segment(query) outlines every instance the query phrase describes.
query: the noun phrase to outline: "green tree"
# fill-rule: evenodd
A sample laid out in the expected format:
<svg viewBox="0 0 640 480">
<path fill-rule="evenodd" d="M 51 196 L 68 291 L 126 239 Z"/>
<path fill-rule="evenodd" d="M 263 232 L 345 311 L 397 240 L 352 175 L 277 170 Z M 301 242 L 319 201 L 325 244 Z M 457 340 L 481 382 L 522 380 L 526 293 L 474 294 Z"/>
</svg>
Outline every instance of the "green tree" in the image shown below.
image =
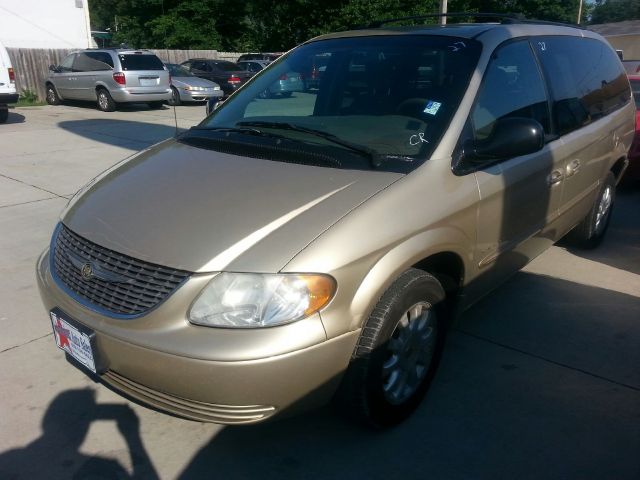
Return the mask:
<svg viewBox="0 0 640 480">
<path fill-rule="evenodd" d="M 110 29 L 114 34 L 113 44 L 125 43 L 140 48 L 195 48 L 234 51 L 280 51 L 287 50 L 314 36 L 329 32 L 349 29 L 382 19 L 430 14 L 438 11 L 439 0 L 410 1 L 406 0 L 244 0 L 89 0 L 93 29 Z M 521 13 L 531 18 L 570 22 L 576 21 L 579 0 L 449 0 L 449 11 L 512 13 Z M 427 19 L 424 23 L 436 23 L 437 19 Z"/>
<path fill-rule="evenodd" d="M 590 23 L 597 24 L 640 19 L 640 0 L 596 0 L 595 4 L 591 13 Z"/>
</svg>

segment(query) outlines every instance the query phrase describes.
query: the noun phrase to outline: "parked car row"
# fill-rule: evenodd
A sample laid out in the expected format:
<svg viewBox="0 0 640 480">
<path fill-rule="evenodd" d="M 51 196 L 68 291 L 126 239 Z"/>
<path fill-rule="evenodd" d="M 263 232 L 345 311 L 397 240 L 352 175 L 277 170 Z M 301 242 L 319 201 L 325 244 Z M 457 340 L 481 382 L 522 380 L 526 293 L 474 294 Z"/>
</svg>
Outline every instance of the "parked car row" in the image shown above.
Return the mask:
<svg viewBox="0 0 640 480">
<path fill-rule="evenodd" d="M 89 49 L 71 53 L 58 65 L 51 65 L 45 83 L 46 99 L 49 104 L 56 105 L 65 100 L 77 100 L 96 101 L 98 108 L 103 111 L 114 111 L 119 103 L 146 103 L 152 108 L 159 108 L 165 103 L 177 105 L 183 102 L 198 102 L 210 99 L 229 96 L 260 70 L 268 64 L 269 60 L 247 60 L 238 64 L 230 61 L 199 58 L 190 59 L 180 64 L 164 63 L 154 54 L 147 50 L 115 49 Z M 273 92 L 279 92 L 287 90 L 276 86 Z M 276 54 L 263 54 L 269 58 L 276 58 Z M 248 54 L 247 58 L 257 54 Z"/>
</svg>

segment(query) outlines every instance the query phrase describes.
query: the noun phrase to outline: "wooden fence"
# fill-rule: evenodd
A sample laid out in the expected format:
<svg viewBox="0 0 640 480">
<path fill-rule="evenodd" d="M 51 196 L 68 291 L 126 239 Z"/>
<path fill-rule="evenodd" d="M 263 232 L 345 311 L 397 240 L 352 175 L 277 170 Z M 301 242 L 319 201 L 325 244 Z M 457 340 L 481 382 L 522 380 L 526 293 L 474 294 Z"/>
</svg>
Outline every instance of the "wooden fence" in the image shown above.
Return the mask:
<svg viewBox="0 0 640 480">
<path fill-rule="evenodd" d="M 7 48 L 16 76 L 16 87 L 18 92 L 22 93 L 26 90 L 35 92 L 41 100 L 45 100 L 45 91 L 44 84 L 49 72 L 49 65 L 57 65 L 73 50 L 61 49 L 39 49 Z M 170 63 L 180 63 L 190 58 L 200 58 L 221 59 L 234 61 L 242 54 L 234 52 L 220 52 L 216 50 L 179 50 L 151 49 L 161 60 Z"/>
</svg>

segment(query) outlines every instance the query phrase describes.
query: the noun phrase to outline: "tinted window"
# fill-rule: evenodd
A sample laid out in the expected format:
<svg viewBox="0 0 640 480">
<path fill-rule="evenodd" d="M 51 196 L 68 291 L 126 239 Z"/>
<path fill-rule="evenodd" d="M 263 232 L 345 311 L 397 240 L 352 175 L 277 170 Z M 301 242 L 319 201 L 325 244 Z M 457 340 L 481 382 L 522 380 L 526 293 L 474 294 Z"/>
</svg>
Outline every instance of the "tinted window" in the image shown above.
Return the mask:
<svg viewBox="0 0 640 480">
<path fill-rule="evenodd" d="M 549 132 L 549 119 L 548 104 L 543 79 L 539 70 L 529 43 L 525 41 L 519 41 L 499 48 L 494 54 L 488 66 L 473 109 L 471 117 L 476 139 L 484 139 L 490 135 L 496 120 L 508 117 L 524 117 L 534 119 L 541 123 L 546 132 Z"/>
<path fill-rule="evenodd" d="M 240 66 L 235 63 L 229 62 L 214 62 L 213 64 L 215 68 L 225 71 L 239 71 L 243 69 Z"/>
<path fill-rule="evenodd" d="M 193 69 L 205 72 L 209 72 L 211 71 L 211 67 L 210 66 L 207 62 L 201 61 L 194 61 L 192 64 L 192 69 Z"/>
<path fill-rule="evenodd" d="M 73 65 L 73 70 L 77 72 L 98 71 L 102 71 L 111 70 L 113 63 L 110 55 L 104 52 L 82 52 L 77 55 Z"/>
<path fill-rule="evenodd" d="M 192 77 L 195 76 L 191 74 L 187 69 L 182 66 L 174 64 L 166 64 L 167 67 L 172 77 Z"/>
<path fill-rule="evenodd" d="M 539 37 L 533 44 L 537 51 L 549 83 L 553 100 L 553 112 L 556 128 L 559 134 L 567 133 L 602 117 L 627 103 L 630 96 L 629 88 L 625 73 L 616 54 L 609 46 L 598 40 L 578 37 Z"/>
<path fill-rule="evenodd" d="M 160 59 L 156 55 L 142 54 L 120 54 L 119 56 L 122 67 L 124 71 L 141 70 L 164 70 L 164 65 Z"/>
<path fill-rule="evenodd" d="M 481 51 L 479 42 L 469 39 L 431 35 L 390 35 L 382 36 L 342 38 L 312 42 L 297 48 L 256 76 L 200 125 L 201 129 L 250 126 L 286 137 L 293 153 L 284 160 L 280 157 L 281 139 L 248 135 L 225 136 L 219 140 L 247 144 L 255 141 L 270 142 L 270 148 L 255 148 L 242 154 L 277 160 L 314 163 L 321 152 L 324 159 L 336 158 L 335 162 L 322 161 L 321 165 L 335 168 L 358 169 L 375 169 L 404 172 L 413 170 L 430 156 L 445 131 L 465 92 Z M 317 64 L 318 57 L 324 60 L 322 79 L 311 91 L 300 78 Z M 306 132 L 291 128 L 305 128 Z"/>
</svg>

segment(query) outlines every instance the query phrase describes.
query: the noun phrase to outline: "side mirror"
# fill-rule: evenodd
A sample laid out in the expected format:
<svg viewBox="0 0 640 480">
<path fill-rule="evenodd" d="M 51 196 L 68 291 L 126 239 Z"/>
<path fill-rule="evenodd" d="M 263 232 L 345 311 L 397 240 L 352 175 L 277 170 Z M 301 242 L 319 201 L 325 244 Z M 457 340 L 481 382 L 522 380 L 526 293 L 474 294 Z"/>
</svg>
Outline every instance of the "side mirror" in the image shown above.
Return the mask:
<svg viewBox="0 0 640 480">
<path fill-rule="evenodd" d="M 544 145 L 544 129 L 539 122 L 531 118 L 515 117 L 508 117 L 496 120 L 491 136 L 486 139 L 477 141 L 469 140 L 464 147 L 464 160 L 474 164 L 483 164 L 496 160 L 510 158 L 534 153 L 542 149 Z"/>
<path fill-rule="evenodd" d="M 49 65 L 48 70 L 54 72 L 58 72 L 58 68 L 55 65 L 51 64 L 53 65 Z"/>
</svg>

